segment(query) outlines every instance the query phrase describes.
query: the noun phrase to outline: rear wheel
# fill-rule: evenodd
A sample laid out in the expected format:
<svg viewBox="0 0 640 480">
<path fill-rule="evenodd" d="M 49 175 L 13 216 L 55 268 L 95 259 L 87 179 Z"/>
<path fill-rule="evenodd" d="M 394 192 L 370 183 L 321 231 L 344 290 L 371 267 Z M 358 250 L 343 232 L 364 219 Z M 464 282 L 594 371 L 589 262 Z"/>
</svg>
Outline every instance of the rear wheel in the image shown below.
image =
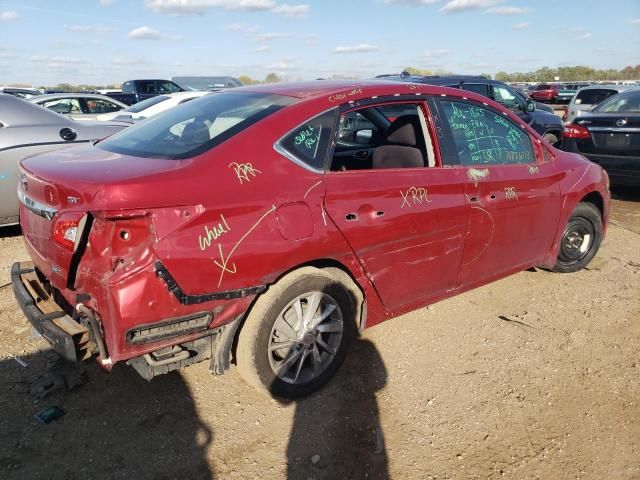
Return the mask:
<svg viewBox="0 0 640 480">
<path fill-rule="evenodd" d="M 557 262 L 553 271 L 564 273 L 575 272 L 585 267 L 592 259 L 598 251 L 602 238 L 602 222 L 599 210 L 593 204 L 587 203 L 580 203 L 574 210 L 565 227 L 562 237 Z"/>
<path fill-rule="evenodd" d="M 248 383 L 277 397 L 293 399 L 307 395 L 317 390 L 330 380 L 344 360 L 347 348 L 354 334 L 354 303 L 345 287 L 329 273 L 312 267 L 305 267 L 284 277 L 257 300 L 240 332 L 237 350 L 237 362 L 240 373 Z"/>
</svg>

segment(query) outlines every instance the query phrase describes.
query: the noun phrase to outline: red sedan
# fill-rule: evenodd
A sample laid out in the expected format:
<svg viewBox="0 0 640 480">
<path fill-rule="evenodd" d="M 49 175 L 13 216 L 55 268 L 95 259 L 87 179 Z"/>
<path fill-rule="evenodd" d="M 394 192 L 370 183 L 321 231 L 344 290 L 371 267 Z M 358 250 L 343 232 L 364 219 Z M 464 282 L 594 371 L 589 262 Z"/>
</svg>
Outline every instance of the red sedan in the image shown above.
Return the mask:
<svg viewBox="0 0 640 480">
<path fill-rule="evenodd" d="M 233 359 L 248 382 L 277 396 L 295 398 L 316 390 L 336 372 L 356 331 L 536 265 L 564 273 L 582 269 L 595 255 L 605 234 L 610 202 L 606 172 L 579 155 L 554 149 L 515 115 L 489 99 L 464 90 L 382 81 L 359 83 L 317 81 L 309 83 L 254 86 L 209 95 L 187 103 L 90 146 L 53 152 L 23 161 L 19 193 L 22 230 L 31 260 L 12 266 L 14 293 L 30 321 L 65 358 L 77 360 L 95 356 L 104 369 L 125 360 L 146 379 L 209 358 L 211 371 L 224 373 Z"/>
<path fill-rule="evenodd" d="M 530 94 L 531 98 L 537 101 L 549 103 L 557 103 L 559 96 L 560 88 L 559 84 L 539 84 Z"/>
</svg>

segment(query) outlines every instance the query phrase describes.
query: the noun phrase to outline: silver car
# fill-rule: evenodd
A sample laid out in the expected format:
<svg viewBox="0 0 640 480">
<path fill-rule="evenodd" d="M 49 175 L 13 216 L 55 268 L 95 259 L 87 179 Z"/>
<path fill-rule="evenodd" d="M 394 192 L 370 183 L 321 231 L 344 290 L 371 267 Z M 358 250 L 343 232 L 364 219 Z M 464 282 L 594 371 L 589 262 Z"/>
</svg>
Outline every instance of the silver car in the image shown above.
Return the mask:
<svg viewBox="0 0 640 480">
<path fill-rule="evenodd" d="M 72 118 L 80 120 L 95 120 L 98 115 L 108 113 L 117 112 L 127 107 L 127 105 L 119 101 L 104 95 L 84 93 L 60 93 L 56 94 L 48 94 L 30 98 L 30 102 L 40 105 L 57 113 L 69 115 Z"/>
<path fill-rule="evenodd" d="M 78 122 L 8 94 L 0 94 L 0 227 L 18 223 L 18 202 L 16 190 L 18 182 L 18 162 L 28 156 L 62 148 L 103 138 L 116 132 L 130 124 L 121 122 Z"/>
<path fill-rule="evenodd" d="M 599 85 L 593 85 L 579 89 L 568 104 L 566 115 L 563 119 L 567 124 L 572 122 L 583 112 L 590 110 L 607 98 L 620 92 L 633 88 L 638 88 L 638 85 L 626 85 L 603 84 Z"/>
</svg>

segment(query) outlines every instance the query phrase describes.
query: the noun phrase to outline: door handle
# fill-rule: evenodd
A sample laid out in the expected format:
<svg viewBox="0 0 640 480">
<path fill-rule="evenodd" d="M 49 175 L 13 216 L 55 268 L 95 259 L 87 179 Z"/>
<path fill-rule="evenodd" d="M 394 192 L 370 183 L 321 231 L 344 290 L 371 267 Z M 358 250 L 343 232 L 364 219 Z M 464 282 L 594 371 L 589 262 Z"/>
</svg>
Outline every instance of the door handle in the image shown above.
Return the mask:
<svg viewBox="0 0 640 480">
<path fill-rule="evenodd" d="M 348 213 L 347 215 L 346 213 L 345 219 L 348 221 L 353 221 L 357 220 L 357 214 L 353 213 Z"/>
</svg>

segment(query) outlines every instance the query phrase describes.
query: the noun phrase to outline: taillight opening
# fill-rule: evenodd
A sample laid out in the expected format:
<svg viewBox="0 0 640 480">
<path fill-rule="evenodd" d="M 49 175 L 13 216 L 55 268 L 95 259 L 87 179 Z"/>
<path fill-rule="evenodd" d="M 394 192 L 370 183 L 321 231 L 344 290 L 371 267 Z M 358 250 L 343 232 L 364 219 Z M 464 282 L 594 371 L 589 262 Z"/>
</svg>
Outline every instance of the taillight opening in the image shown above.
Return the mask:
<svg viewBox="0 0 640 480">
<path fill-rule="evenodd" d="M 588 129 L 580 125 L 576 124 L 569 124 L 564 127 L 564 138 L 582 139 L 586 139 L 590 138 L 590 133 Z"/>
</svg>

